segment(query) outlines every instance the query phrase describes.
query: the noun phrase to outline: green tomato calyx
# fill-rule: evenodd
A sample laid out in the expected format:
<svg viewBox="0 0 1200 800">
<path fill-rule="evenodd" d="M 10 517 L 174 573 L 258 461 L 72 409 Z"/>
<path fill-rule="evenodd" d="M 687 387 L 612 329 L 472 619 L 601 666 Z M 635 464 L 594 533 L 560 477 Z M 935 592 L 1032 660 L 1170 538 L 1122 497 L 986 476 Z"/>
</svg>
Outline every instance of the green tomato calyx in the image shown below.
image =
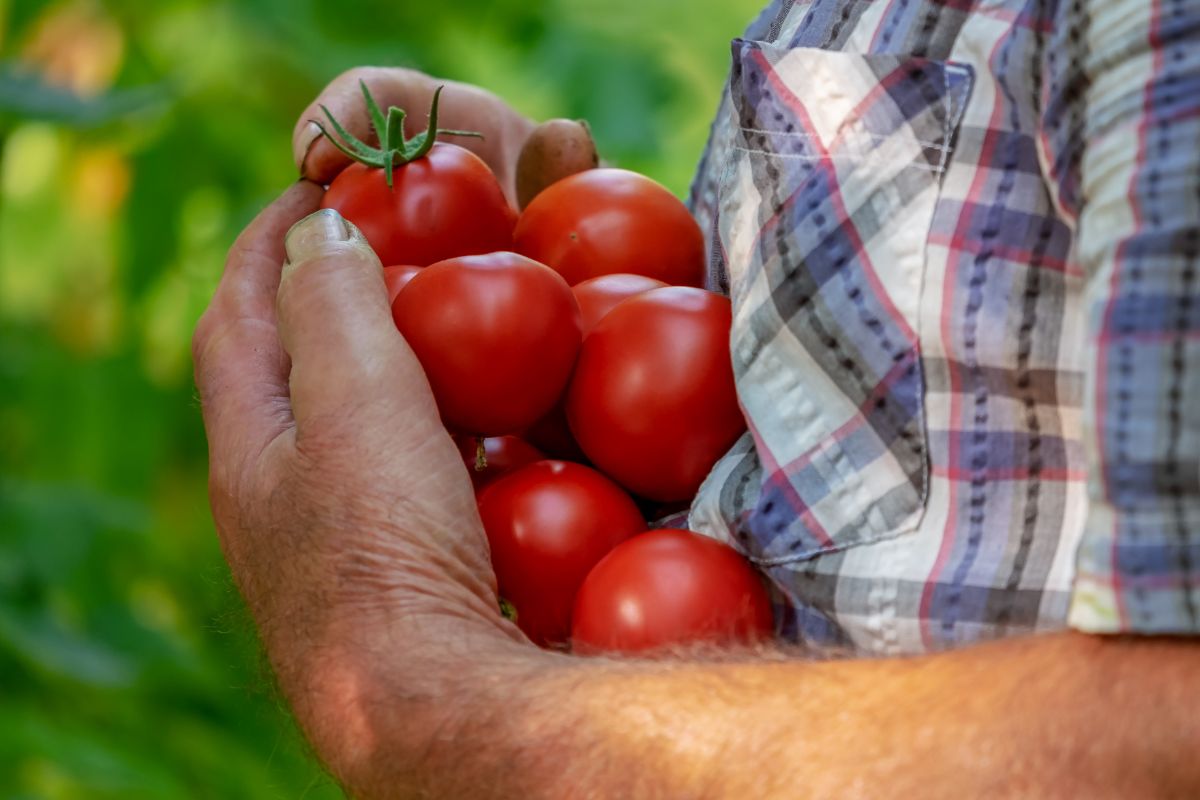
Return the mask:
<svg viewBox="0 0 1200 800">
<path fill-rule="evenodd" d="M 404 138 L 405 110 L 391 105 L 385 115 L 374 99 L 365 83 L 360 80 L 360 86 L 380 147 L 372 147 L 347 131 L 324 105 L 320 106 L 337 136 L 332 135 L 320 121 L 313 120 L 322 133 L 340 151 L 353 160 L 368 166 L 385 170 L 387 186 L 392 189 L 394 169 L 426 156 L 439 135 L 465 136 L 483 138 L 479 132 L 442 129 L 437 127 L 439 101 L 443 87 L 439 86 L 433 94 L 428 127 L 411 138 Z"/>
</svg>

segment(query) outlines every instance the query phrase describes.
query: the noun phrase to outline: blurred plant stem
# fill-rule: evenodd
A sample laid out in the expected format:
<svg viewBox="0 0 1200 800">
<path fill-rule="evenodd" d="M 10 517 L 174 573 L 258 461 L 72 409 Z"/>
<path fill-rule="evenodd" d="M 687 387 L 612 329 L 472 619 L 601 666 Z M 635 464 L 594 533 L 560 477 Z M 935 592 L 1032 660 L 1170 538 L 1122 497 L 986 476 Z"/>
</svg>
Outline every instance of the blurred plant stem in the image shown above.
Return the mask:
<svg viewBox="0 0 1200 800">
<path fill-rule="evenodd" d="M 6 146 L 10 131 L 10 126 L 0 120 L 0 230 L 2 230 L 5 206 L 4 178 L 6 169 L 5 162 Z"/>
</svg>

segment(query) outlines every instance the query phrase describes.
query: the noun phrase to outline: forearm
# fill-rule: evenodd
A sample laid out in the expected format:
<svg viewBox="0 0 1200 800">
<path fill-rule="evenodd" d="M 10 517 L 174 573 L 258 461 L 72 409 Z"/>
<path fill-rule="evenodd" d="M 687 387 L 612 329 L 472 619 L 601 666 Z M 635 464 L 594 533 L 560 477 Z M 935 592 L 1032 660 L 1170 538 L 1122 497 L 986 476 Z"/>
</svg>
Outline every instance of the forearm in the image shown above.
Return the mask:
<svg viewBox="0 0 1200 800">
<path fill-rule="evenodd" d="M 398 796 L 418 787 L 434 796 L 510 797 L 625 796 L 781 797 L 932 796 L 969 789 L 972 796 L 1173 796 L 1197 791 L 1200 773 L 1190 755 L 1200 743 L 1200 725 L 1195 721 L 1196 657 L 1188 644 L 1161 641 L 1118 641 L 1062 634 L 1014 641 L 923 658 L 883 661 L 802 662 L 753 654 L 721 660 L 646 662 L 577 659 L 547 654 L 487 634 L 452 649 L 457 661 L 428 666 L 441 683 L 420 712 L 436 736 L 418 743 L 405 739 L 422 704 L 421 689 L 379 677 L 365 725 L 340 725 L 357 743 L 340 751 L 373 753 L 342 775 L 360 796 Z M 328 708 L 331 718 L 343 718 L 344 709 Z M 433 706 L 437 696 L 455 699 Z"/>
</svg>

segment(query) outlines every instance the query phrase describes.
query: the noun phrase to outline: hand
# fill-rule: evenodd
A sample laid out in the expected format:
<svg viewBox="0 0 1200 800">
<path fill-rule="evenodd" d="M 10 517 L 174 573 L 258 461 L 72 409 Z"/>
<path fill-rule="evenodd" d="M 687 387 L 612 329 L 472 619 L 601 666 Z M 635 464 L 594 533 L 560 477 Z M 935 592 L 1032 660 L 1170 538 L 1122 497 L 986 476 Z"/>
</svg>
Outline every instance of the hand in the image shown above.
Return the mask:
<svg viewBox="0 0 1200 800">
<path fill-rule="evenodd" d="M 392 323 L 379 261 L 356 230 L 331 210 L 314 214 L 323 190 L 302 180 L 259 216 L 233 246 L 218 291 L 194 334 L 195 369 L 210 446 L 210 492 L 216 526 L 235 579 L 249 605 L 282 688 L 317 749 L 343 773 L 371 755 L 362 749 L 383 710 L 409 716 L 411 739 L 388 742 L 402 753 L 424 749 L 446 695 L 445 675 L 476 675 L 462 666 L 467 652 L 478 660 L 486 641 L 537 653 L 499 613 L 495 583 L 470 481 L 456 448 L 442 426 L 422 368 Z M 373 688 L 399 681 L 404 691 L 380 699 Z M 427 712 L 428 727 L 413 721 Z"/>
<path fill-rule="evenodd" d="M 438 86 L 445 86 L 441 99 L 439 128 L 478 131 L 484 138 L 452 138 L 448 140 L 476 153 L 488 164 L 504 188 L 510 202 L 515 205 L 515 174 L 518 154 L 534 127 L 533 122 L 517 112 L 495 95 L 475 86 L 449 81 L 441 81 L 416 71 L 400 68 L 362 67 L 345 72 L 332 81 L 300 116 L 293 133 L 293 157 L 302 177 L 327 185 L 349 160 L 322 136 L 312 120 L 325 121 L 322 104 L 355 136 L 369 141 L 372 134 L 359 82 L 365 82 L 380 107 L 398 106 L 408 113 L 405 125 L 407 135 L 411 136 L 423 129 L 434 92 Z"/>
<path fill-rule="evenodd" d="M 700 660 L 628 661 L 570 658 L 538 651 L 498 614 L 494 581 L 466 470 L 440 422 L 420 366 L 390 322 L 378 259 L 333 211 L 308 217 L 288 234 L 285 262 L 284 231 L 319 204 L 320 187 L 301 181 L 259 217 L 233 247 L 217 296 L 196 329 L 196 371 L 210 443 L 212 504 L 222 545 L 257 623 L 281 688 L 317 752 L 354 797 L 700 796 L 763 797 L 884 795 L 1195 796 L 1200 780 L 1191 755 L 1200 739 L 1193 707 L 1198 662 L 1194 644 L 1158 640 L 1108 641 L 1072 634 L 1032 637 L 918 659 L 805 663 L 778 652 L 690 654 Z"/>
</svg>

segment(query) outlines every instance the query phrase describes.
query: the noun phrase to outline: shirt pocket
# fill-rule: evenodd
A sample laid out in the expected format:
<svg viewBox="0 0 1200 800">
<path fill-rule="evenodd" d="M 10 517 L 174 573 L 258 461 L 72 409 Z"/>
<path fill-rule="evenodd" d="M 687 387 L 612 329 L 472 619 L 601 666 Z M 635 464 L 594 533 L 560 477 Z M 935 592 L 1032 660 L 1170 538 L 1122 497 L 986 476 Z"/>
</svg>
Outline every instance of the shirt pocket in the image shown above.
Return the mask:
<svg viewBox="0 0 1200 800">
<path fill-rule="evenodd" d="M 969 66 L 893 55 L 862 55 L 735 40 L 731 90 L 737 132 L 719 192 L 719 238 L 729 270 L 734 315 L 731 348 L 738 390 L 761 467 L 761 488 L 752 508 L 723 509 L 752 558 L 764 565 L 781 564 L 914 531 L 924 512 L 929 476 L 918 324 L 928 235 L 958 126 L 973 84 Z"/>
</svg>

